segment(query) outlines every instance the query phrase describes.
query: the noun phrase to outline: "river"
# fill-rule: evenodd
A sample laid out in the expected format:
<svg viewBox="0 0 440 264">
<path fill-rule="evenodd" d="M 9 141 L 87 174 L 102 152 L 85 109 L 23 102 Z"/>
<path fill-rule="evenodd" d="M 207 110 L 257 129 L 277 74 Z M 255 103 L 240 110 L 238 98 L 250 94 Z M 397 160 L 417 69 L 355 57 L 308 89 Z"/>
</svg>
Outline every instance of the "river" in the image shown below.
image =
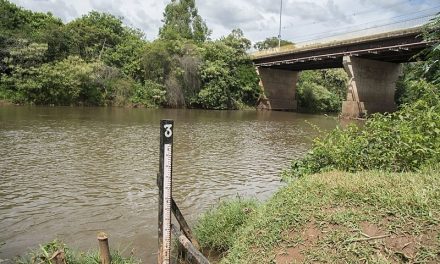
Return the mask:
<svg viewBox="0 0 440 264">
<path fill-rule="evenodd" d="M 318 133 L 308 122 L 324 130 L 336 127 L 336 119 L 329 117 L 286 112 L 250 111 L 222 111 L 150 109 L 4 106 L 0 108 L 0 259 L 10 259 L 55 238 L 61 239 L 71 247 L 83 250 L 97 247 L 96 235 L 100 230 L 109 233 L 111 248 L 123 250 L 126 256 L 131 252 L 145 263 L 155 263 L 157 247 L 157 201 L 156 174 L 158 170 L 159 150 L 159 119 L 168 118 L 175 120 L 174 137 L 173 196 L 192 226 L 199 215 L 220 201 L 238 196 L 266 199 L 280 187 L 279 174 L 289 163 L 291 159 L 303 155 L 309 148 L 313 137 Z"/>
</svg>

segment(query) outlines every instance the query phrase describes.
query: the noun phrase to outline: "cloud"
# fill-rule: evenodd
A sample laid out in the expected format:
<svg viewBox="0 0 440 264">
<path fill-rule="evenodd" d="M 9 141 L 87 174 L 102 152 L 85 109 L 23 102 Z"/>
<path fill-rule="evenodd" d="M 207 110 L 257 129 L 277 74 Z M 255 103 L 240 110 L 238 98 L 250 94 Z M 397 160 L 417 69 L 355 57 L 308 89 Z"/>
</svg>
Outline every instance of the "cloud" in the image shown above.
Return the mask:
<svg viewBox="0 0 440 264">
<path fill-rule="evenodd" d="M 200 3 L 199 12 L 208 22 L 215 23 L 229 29 L 237 28 L 249 23 L 254 23 L 264 18 L 259 12 L 255 12 L 254 8 L 249 2 L 245 1 L 223 0 L 225 1 L 206 1 Z"/>
<path fill-rule="evenodd" d="M 282 37 L 294 41 L 302 39 L 309 35 L 321 36 L 323 32 L 330 33 L 352 27 L 366 27 L 375 23 L 385 23 L 396 20 L 397 15 L 405 18 L 405 15 L 412 14 L 416 16 L 418 11 L 436 6 L 435 1 L 428 0 L 316 0 L 283 0 L 282 25 Z M 255 42 L 266 38 L 278 35 L 280 4 L 281 0 L 225 0 L 221 1 L 205 0 L 196 0 L 199 13 L 213 32 L 212 38 L 216 39 L 223 35 L 229 34 L 234 28 L 241 28 L 247 37 Z M 124 24 L 143 30 L 148 39 L 154 39 L 157 35 L 159 28 L 162 24 L 163 13 L 165 6 L 172 0 L 80 0 L 76 1 L 66 0 L 10 0 L 13 2 L 28 9 L 43 12 L 51 12 L 66 22 L 70 21 L 93 10 L 110 13 L 124 18 Z M 436 11 L 440 11 L 438 3 Z"/>
<path fill-rule="evenodd" d="M 107 1 L 103 0 L 90 0 L 91 5 L 92 9 L 101 11 L 102 12 L 106 12 L 122 18 L 125 24 L 132 27 L 141 29 L 146 32 L 152 32 L 156 30 L 160 25 L 158 20 L 150 16 L 151 13 L 156 13 L 156 10 L 158 10 L 158 4 L 154 2 L 144 5 L 140 1 L 136 0 L 132 1 L 118 0 Z"/>
<path fill-rule="evenodd" d="M 41 12 L 50 12 L 64 21 L 70 20 L 76 17 L 78 17 L 78 13 L 68 1 L 60 0 L 31 0 L 33 1 L 25 0 L 14 0 L 10 1 L 18 5 L 34 11 Z"/>
</svg>

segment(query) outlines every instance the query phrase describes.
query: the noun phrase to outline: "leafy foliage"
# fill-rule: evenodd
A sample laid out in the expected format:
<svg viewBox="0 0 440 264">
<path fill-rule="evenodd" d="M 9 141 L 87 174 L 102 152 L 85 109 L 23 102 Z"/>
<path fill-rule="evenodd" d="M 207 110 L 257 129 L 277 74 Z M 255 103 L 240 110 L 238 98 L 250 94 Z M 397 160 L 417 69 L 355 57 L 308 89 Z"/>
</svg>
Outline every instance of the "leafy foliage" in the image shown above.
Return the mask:
<svg viewBox="0 0 440 264">
<path fill-rule="evenodd" d="M 110 14 L 93 11 L 66 24 L 51 15 L 24 10 L 6 0 L 0 0 L 0 10 L 4 15 L 0 19 L 0 44 L 4 47 L 0 51 L 0 98 L 19 103 L 66 105 L 130 105 L 152 107 L 162 106 L 169 107 L 200 107 L 214 109 L 234 109 L 254 104 L 259 93 L 257 76 L 245 51 L 250 48 L 250 41 L 245 38 L 240 30 L 235 30 L 228 36 L 216 41 L 208 41 L 210 31 L 198 13 L 194 0 L 174 0 L 166 6 L 164 14 L 164 23 L 159 32 L 160 38 L 152 42 L 146 41 L 142 32 L 125 26 L 121 19 Z"/>
<path fill-rule="evenodd" d="M 377 169 L 389 171 L 411 171 L 440 162 L 440 106 L 436 100 L 440 100 L 438 88 L 421 80 L 417 85 L 425 90 L 426 95 L 411 105 L 406 105 L 399 111 L 389 115 L 376 114 L 369 119 L 362 128 L 352 125 L 344 129 L 337 128 L 321 139 L 316 139 L 311 151 L 302 159 L 293 162 L 290 169 L 283 174 L 285 179 L 334 169 L 353 172 L 357 171 Z"/>
<path fill-rule="evenodd" d="M 230 35 L 217 41 L 207 43 L 205 47 L 204 62 L 201 68 L 201 73 L 203 88 L 198 95 L 197 102 L 202 108 L 225 109 L 236 109 L 245 104 L 251 104 L 255 102 L 259 94 L 258 77 L 248 56 L 245 51 L 250 47 L 250 41 L 245 39 L 241 30 L 234 30 Z"/>
<path fill-rule="evenodd" d="M 101 57 L 103 52 L 107 49 L 112 49 L 122 42 L 124 35 L 124 28 L 121 20 L 109 14 L 92 11 L 92 12 L 72 21 L 65 26 L 65 31 L 69 32 L 69 48 L 71 54 L 77 55 L 86 60 L 89 60 L 93 58 Z"/>
<path fill-rule="evenodd" d="M 177 40 L 181 39 L 192 40 L 196 42 L 201 43 L 207 40 L 210 34 L 210 30 L 207 28 L 206 24 L 198 13 L 198 11 L 195 5 L 195 0 L 172 0 L 171 3 L 166 6 L 164 13 L 164 18 L 163 20 L 164 24 L 159 31 L 159 35 L 161 39 L 170 40 Z"/>
<path fill-rule="evenodd" d="M 294 45 L 294 43 L 290 41 L 281 39 L 281 41 L 276 37 L 269 37 L 271 38 L 267 38 L 263 41 L 256 42 L 254 45 L 254 48 L 260 51 L 272 48 L 275 48 L 279 46 L 285 46 L 289 45 L 293 47 Z"/>
<path fill-rule="evenodd" d="M 159 41 L 154 41 L 154 42 L 147 44 L 143 52 L 142 60 L 142 64 L 144 71 L 144 79 L 149 80 L 163 84 L 167 75 L 171 72 L 171 55 L 165 42 Z"/>
<path fill-rule="evenodd" d="M 413 171 L 440 163 L 440 86 L 437 82 L 440 76 L 440 72 L 431 72 L 430 70 L 435 67 L 440 58 L 440 53 L 436 52 L 437 43 L 433 49 L 428 50 L 426 54 L 428 61 L 409 66 L 406 73 L 406 77 L 402 80 L 404 89 L 401 93 L 401 107 L 399 111 L 388 115 L 376 114 L 367 120 L 362 128 L 352 125 L 344 129 L 337 128 L 323 138 L 315 140 L 311 151 L 302 159 L 293 161 L 289 170 L 283 173 L 284 179 L 335 169 L 353 172 L 357 171 L 378 169 L 388 171 Z M 437 34 L 438 38 L 438 31 L 433 30 L 430 34 Z M 438 26 L 439 17 L 433 24 Z M 430 31 L 432 25 L 428 25 Z"/>
<path fill-rule="evenodd" d="M 300 73 L 300 75 L 297 86 L 297 97 L 300 108 L 305 111 L 314 112 L 339 112 L 342 104 L 342 101 L 345 97 L 348 78 L 347 75 L 343 69 L 329 69 L 325 70 L 305 71 Z"/>
<path fill-rule="evenodd" d="M 152 107 L 159 106 L 165 104 L 166 100 L 166 93 L 164 85 L 159 84 L 148 79 L 143 86 L 137 86 L 131 99 L 132 103 L 136 105 L 142 105 L 148 107 Z"/>
<path fill-rule="evenodd" d="M 125 98 L 127 98 L 131 95 L 131 91 L 137 84 L 131 79 L 121 74 L 118 69 L 107 66 L 100 62 L 87 63 L 82 59 L 77 56 L 71 56 L 63 60 L 44 64 L 38 67 L 17 68 L 12 75 L 1 77 L 5 85 L 2 88 L 5 94 L 15 94 L 10 99 L 16 103 L 22 103 L 26 101 L 31 103 L 38 104 L 70 105 L 75 104 L 98 105 L 123 105 L 127 103 Z"/>
<path fill-rule="evenodd" d="M 52 29 L 56 28 L 62 25 L 61 19 L 55 17 L 50 13 L 36 13 L 26 10 L 25 10 L 6 0 L 0 0 L 0 21 L 0 36 L 7 37 L 29 38 L 34 41 L 40 41 L 45 39 Z"/>
</svg>

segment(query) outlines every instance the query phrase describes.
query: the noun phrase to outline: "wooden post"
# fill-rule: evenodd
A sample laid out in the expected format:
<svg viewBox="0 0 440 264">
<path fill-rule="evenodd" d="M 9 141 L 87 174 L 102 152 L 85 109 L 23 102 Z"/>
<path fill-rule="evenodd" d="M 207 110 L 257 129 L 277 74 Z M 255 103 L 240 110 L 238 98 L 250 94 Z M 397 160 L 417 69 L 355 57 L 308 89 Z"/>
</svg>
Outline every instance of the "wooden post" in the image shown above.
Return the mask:
<svg viewBox="0 0 440 264">
<path fill-rule="evenodd" d="M 107 235 L 105 233 L 101 232 L 102 233 L 99 233 L 97 238 L 98 240 L 99 245 L 99 249 L 101 264 L 110 264 L 111 262 L 111 258 L 109 246 L 108 239 Z"/>
<path fill-rule="evenodd" d="M 199 264 L 209 264 L 209 260 L 204 257 L 202 253 L 200 253 L 188 239 L 185 235 L 183 235 L 173 224 L 172 227 L 172 231 L 174 235 L 178 238 L 179 242 L 186 250 L 189 255 L 191 255 L 194 261 Z"/>
<path fill-rule="evenodd" d="M 198 242 L 195 238 L 191 230 L 184 217 L 179 208 L 175 202 L 173 198 L 172 201 L 172 211 L 176 218 L 179 224 L 181 229 L 184 234 L 192 243 L 198 250 L 200 250 L 200 246 Z"/>
<path fill-rule="evenodd" d="M 171 202 L 171 206 L 172 212 L 176 218 L 180 226 L 183 233 L 192 243 L 198 250 L 200 250 L 200 246 L 198 242 L 192 232 L 192 231 L 184 217 L 181 211 L 177 205 L 174 199 L 172 197 Z M 160 177 L 160 173 L 158 173 L 157 176 L 157 185 L 160 191 L 161 189 L 162 191 L 163 187 L 163 186 L 161 182 L 159 181 Z"/>
<path fill-rule="evenodd" d="M 173 120 L 161 120 L 160 125 L 160 169 L 159 167 L 160 177 L 158 180 L 158 185 L 163 187 L 159 189 L 159 222 L 158 231 L 159 247 L 158 264 L 169 264 L 171 260 L 171 217 L 172 183 L 172 161 L 173 139 L 173 128 L 174 124 Z"/>
</svg>

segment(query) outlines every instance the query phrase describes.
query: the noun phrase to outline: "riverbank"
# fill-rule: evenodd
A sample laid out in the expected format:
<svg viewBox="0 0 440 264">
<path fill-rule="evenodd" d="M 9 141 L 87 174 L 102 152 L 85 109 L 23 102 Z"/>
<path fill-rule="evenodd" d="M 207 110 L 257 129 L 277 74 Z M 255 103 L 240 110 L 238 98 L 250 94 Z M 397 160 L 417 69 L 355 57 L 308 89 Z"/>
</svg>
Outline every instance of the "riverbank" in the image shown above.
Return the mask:
<svg viewBox="0 0 440 264">
<path fill-rule="evenodd" d="M 221 263 L 299 263 L 306 262 L 333 263 L 340 262 L 351 263 L 363 261 L 367 263 L 401 263 L 405 262 L 418 263 L 440 263 L 440 174 L 437 169 L 423 172 L 411 173 L 362 172 L 357 173 L 331 172 L 316 174 L 293 181 L 276 193 L 270 200 L 258 207 L 234 233 L 229 234 L 233 239 L 228 252 Z"/>
<path fill-rule="evenodd" d="M 10 106 L 15 104 L 10 101 L 6 100 L 1 100 L 0 98 L 0 107 L 5 106 Z"/>
</svg>

